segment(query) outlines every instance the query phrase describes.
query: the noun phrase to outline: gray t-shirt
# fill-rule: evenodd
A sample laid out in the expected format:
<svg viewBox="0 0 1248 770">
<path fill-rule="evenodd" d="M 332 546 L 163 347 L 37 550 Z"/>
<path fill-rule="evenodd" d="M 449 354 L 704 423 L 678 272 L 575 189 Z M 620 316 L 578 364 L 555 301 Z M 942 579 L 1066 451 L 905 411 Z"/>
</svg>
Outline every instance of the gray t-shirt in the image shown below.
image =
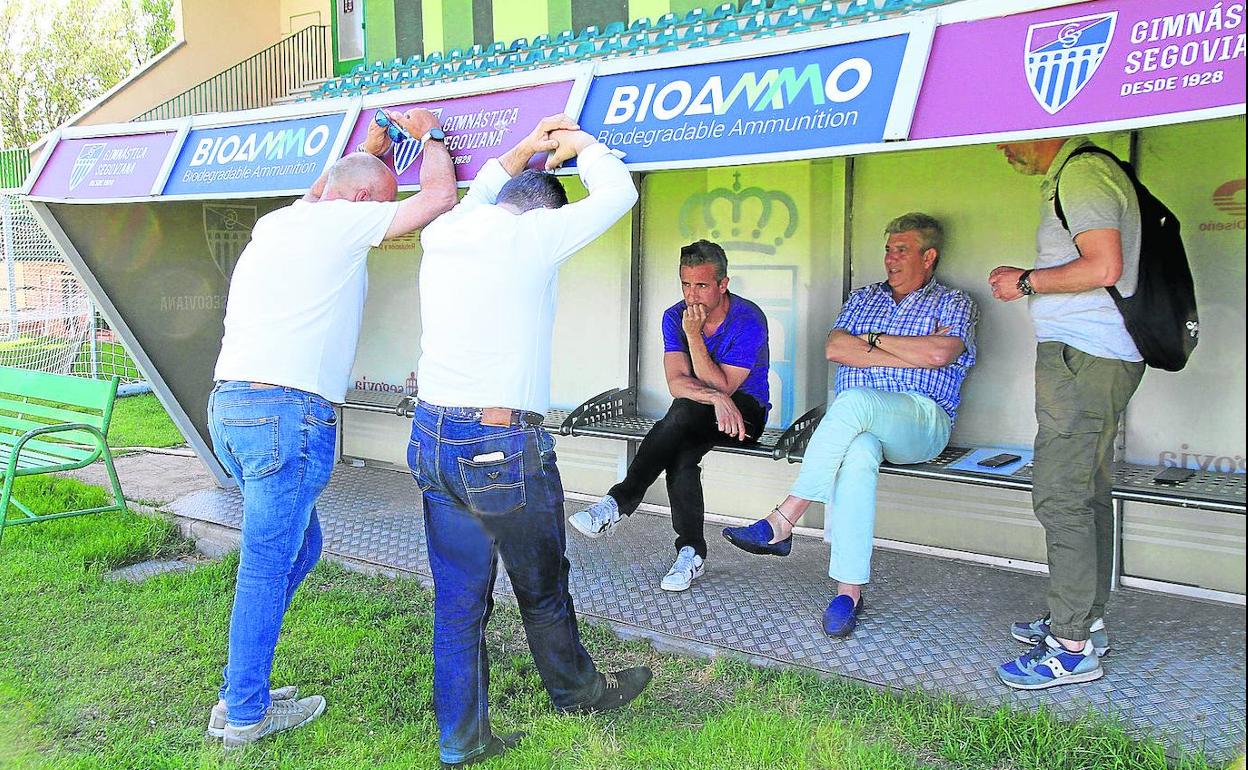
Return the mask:
<svg viewBox="0 0 1248 770">
<path fill-rule="evenodd" d="M 1071 236 L 1098 229 L 1117 229 L 1120 233 L 1123 256 L 1122 274 L 1116 286 L 1124 298 L 1134 294 L 1138 276 L 1141 229 L 1138 201 L 1130 180 L 1114 161 L 1099 154 L 1083 154 L 1066 163 L 1072 151 L 1091 143 L 1084 137 L 1068 139 L 1055 159 L 1042 184 L 1043 200 L 1037 238 L 1036 269 L 1064 265 L 1080 256 Z M 1060 341 L 1096 357 L 1140 362 L 1142 357 L 1126 329 L 1121 315 L 1106 289 L 1094 288 L 1082 292 L 1035 295 L 1030 298 L 1029 307 L 1039 342 Z M 1061 200 L 1070 230 L 1064 229 L 1054 207 L 1057 171 L 1064 165 L 1061 175 Z"/>
</svg>

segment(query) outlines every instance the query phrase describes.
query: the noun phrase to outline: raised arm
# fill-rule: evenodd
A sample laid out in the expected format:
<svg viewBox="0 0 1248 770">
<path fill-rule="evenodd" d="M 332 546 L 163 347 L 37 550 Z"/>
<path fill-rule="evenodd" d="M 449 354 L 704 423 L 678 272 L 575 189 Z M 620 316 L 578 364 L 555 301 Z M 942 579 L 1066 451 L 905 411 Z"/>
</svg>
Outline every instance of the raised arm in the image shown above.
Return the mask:
<svg viewBox="0 0 1248 770">
<path fill-rule="evenodd" d="M 638 194 L 630 174 L 621 161 L 604 145 L 585 132 L 559 129 L 552 132 L 551 137 L 557 146 L 549 155 L 545 164 L 547 171 L 556 168 L 571 157 L 577 157 L 579 175 L 589 193 L 587 197 L 558 209 L 538 212 L 543 221 L 539 236 L 546 242 L 548 252 L 556 263 L 568 258 L 606 231 L 636 203 Z"/>
<path fill-rule="evenodd" d="M 423 227 L 440 215 L 450 210 L 456 204 L 456 181 L 453 164 L 444 142 L 429 140 L 422 150 L 423 156 L 420 173 L 420 191 L 402 201 L 385 237 L 390 238 L 401 236 Z M 414 137 L 423 137 L 428 130 L 439 125 L 438 118 L 426 109 L 413 108 L 405 114 L 391 116 Z M 379 129 L 384 137 L 385 131 L 373 122 L 369 124 L 370 140 L 374 128 Z"/>
</svg>

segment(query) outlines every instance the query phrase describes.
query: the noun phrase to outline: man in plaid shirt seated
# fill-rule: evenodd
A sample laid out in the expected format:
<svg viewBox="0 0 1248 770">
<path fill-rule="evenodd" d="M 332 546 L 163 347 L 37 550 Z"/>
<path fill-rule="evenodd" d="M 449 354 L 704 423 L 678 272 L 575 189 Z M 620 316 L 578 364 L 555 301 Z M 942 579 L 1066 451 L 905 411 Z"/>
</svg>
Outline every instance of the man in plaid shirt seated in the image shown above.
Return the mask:
<svg viewBox="0 0 1248 770">
<path fill-rule="evenodd" d="M 836 395 L 807 446 L 800 474 L 787 498 L 764 518 L 749 526 L 723 529 L 726 539 L 750 553 L 784 556 L 791 550 L 792 528 L 814 501 L 825 503 L 825 540 L 831 544 L 829 576 L 838 582 L 838 593 L 824 613 L 824 629 L 829 636 L 844 637 L 851 633 L 863 608 L 862 587 L 869 580 L 878 471 L 882 458 L 896 464 L 921 463 L 935 458 L 947 446 L 959 402 L 960 387 L 975 358 L 974 332 L 979 313 L 967 293 L 944 286 L 933 278 L 944 236 L 940 222 L 924 213 L 908 213 L 888 223 L 884 261 L 887 280 L 855 290 L 845 304 L 826 342 L 827 360 L 837 363 Z"/>
</svg>

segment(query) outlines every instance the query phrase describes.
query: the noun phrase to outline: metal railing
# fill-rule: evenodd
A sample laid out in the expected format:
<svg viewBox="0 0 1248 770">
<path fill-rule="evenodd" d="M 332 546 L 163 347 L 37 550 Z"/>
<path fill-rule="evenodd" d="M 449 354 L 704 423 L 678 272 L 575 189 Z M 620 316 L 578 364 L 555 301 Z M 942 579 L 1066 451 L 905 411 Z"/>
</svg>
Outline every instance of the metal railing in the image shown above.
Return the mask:
<svg viewBox="0 0 1248 770">
<path fill-rule="evenodd" d="M 30 170 L 30 156 L 28 148 L 14 148 L 10 149 L 0 150 L 0 189 L 11 189 L 20 187 L 24 181 Z"/>
<path fill-rule="evenodd" d="M 136 117 L 134 121 L 167 119 L 212 112 L 235 111 L 269 106 L 292 90 L 312 80 L 324 79 L 332 75 L 328 49 L 328 26 L 307 27 L 202 83 Z"/>
</svg>

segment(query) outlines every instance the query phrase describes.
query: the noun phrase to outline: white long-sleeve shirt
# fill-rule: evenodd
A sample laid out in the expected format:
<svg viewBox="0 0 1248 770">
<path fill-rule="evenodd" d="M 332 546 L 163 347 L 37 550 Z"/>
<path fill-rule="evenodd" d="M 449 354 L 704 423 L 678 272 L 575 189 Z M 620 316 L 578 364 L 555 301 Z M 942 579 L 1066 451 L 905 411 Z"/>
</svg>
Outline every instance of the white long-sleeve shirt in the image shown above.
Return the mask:
<svg viewBox="0 0 1248 770">
<path fill-rule="evenodd" d="M 502 187 L 511 178 L 495 159 L 484 165 L 462 202 L 423 229 L 421 239 L 423 254 L 419 276 L 422 331 L 418 381 L 420 399 L 441 406 L 506 407 L 544 413 L 549 405 L 552 331 L 556 305 L 558 268 L 563 262 L 607 230 L 636 203 L 637 193 L 627 169 L 604 145 L 596 143 L 582 150 L 577 160 L 579 174 L 590 195 L 558 209 L 537 209 L 516 215 L 494 204 Z"/>
</svg>

